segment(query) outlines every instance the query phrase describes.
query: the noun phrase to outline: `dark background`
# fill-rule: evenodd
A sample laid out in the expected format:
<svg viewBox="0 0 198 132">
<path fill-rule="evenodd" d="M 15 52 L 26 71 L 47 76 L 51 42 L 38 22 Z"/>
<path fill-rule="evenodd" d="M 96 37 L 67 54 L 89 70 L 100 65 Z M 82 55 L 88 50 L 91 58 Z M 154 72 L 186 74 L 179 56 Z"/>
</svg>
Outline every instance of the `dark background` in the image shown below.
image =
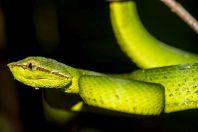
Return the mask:
<svg viewBox="0 0 198 132">
<path fill-rule="evenodd" d="M 10 128 L 17 132 L 23 131 L 27 132 L 32 131 L 44 130 L 61 131 L 111 131 L 115 130 L 142 131 L 197 131 L 198 116 L 197 111 L 190 111 L 165 115 L 155 118 L 132 118 L 115 116 L 107 116 L 102 114 L 92 113 L 87 113 L 81 114 L 77 117 L 63 126 L 58 126 L 45 120 L 43 113 L 41 98 L 41 90 L 37 91 L 14 80 L 6 65 L 7 63 L 19 60 L 29 56 L 43 56 L 53 58 L 70 66 L 102 72 L 117 73 L 129 72 L 137 68 L 120 49 L 117 43 L 111 27 L 108 5 L 104 0 L 40 0 L 1 0 L 0 3 L 0 116 L 7 120 Z M 144 25 L 150 33 L 160 40 L 176 47 L 196 53 L 198 53 L 198 45 L 196 44 L 198 39 L 197 34 L 193 31 L 164 5 L 160 0 L 137 0 L 137 5 L 140 17 Z M 197 0 L 177 0 L 196 18 L 198 18 Z M 87 128 L 92 128 L 91 130 Z"/>
</svg>

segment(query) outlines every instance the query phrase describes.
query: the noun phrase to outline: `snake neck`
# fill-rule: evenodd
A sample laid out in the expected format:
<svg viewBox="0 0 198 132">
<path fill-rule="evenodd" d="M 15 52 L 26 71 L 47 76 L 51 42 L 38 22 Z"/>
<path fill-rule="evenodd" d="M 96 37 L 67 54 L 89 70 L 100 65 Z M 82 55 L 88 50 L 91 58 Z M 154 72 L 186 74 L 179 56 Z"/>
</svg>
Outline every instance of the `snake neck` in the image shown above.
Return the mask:
<svg viewBox="0 0 198 132">
<path fill-rule="evenodd" d="M 71 93 L 78 94 L 79 92 L 79 82 L 78 84 L 79 80 L 79 78 L 84 74 L 82 72 L 74 68 L 70 67 L 71 68 L 67 68 L 67 72 L 68 70 L 72 78 L 70 83 L 64 87 L 64 92 L 67 93 Z"/>
<path fill-rule="evenodd" d="M 70 67 L 69 70 L 67 67 L 67 71 L 70 71 L 71 77 L 72 75 L 72 80 L 70 84 L 67 85 L 64 92 L 69 93 L 71 93 L 78 94 L 79 92 L 80 87 L 79 82 L 80 78 L 87 75 L 100 76 L 104 76 L 105 74 L 93 71 L 92 71 L 81 69 L 74 68 Z"/>
</svg>

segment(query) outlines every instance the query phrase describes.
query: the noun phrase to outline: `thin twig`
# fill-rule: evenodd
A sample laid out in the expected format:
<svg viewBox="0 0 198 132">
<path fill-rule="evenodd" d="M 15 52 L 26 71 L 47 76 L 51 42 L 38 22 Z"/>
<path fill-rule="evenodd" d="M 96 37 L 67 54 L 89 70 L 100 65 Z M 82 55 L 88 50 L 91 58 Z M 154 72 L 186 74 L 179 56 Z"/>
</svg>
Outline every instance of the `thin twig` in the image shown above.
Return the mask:
<svg viewBox="0 0 198 132">
<path fill-rule="evenodd" d="M 198 34 L 198 22 L 185 8 L 180 4 L 174 0 L 160 0 L 164 3 L 174 12 L 184 21 Z"/>
</svg>

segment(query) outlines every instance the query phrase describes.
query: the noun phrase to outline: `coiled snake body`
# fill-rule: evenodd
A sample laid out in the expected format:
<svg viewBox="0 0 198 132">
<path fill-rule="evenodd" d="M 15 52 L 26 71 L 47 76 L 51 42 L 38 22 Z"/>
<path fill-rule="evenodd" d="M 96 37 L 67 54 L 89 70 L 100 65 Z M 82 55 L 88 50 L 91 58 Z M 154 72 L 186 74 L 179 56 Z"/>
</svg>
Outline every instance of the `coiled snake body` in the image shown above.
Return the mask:
<svg viewBox="0 0 198 132">
<path fill-rule="evenodd" d="M 198 76 L 196 72 L 198 69 L 198 56 L 169 46 L 156 39 L 145 30 L 138 17 L 135 4 L 133 1 L 126 1 L 124 2 L 110 2 L 110 9 L 112 24 L 118 42 L 123 50 L 141 69 L 128 74 L 127 73 L 127 78 L 117 77 L 113 75 L 108 75 L 91 71 L 74 68 L 54 60 L 42 57 L 28 57 L 20 61 L 9 63 L 8 65 L 15 79 L 27 85 L 37 88 L 51 88 L 64 89 L 67 94 L 73 93 L 79 95 L 82 99 L 83 102 L 91 106 L 98 107 L 110 110 L 133 114 L 144 115 L 157 115 L 163 112 L 167 113 L 189 109 L 198 108 Z"/>
</svg>

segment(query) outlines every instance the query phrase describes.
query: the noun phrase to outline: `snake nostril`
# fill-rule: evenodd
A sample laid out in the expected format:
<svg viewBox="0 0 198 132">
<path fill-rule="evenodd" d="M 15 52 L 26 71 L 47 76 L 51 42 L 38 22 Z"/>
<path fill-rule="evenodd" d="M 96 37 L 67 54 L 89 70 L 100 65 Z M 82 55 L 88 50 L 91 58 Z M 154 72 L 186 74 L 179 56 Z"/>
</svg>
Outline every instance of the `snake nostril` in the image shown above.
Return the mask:
<svg viewBox="0 0 198 132">
<path fill-rule="evenodd" d="M 28 64 L 28 68 L 32 70 L 33 66 L 31 62 Z"/>
</svg>

